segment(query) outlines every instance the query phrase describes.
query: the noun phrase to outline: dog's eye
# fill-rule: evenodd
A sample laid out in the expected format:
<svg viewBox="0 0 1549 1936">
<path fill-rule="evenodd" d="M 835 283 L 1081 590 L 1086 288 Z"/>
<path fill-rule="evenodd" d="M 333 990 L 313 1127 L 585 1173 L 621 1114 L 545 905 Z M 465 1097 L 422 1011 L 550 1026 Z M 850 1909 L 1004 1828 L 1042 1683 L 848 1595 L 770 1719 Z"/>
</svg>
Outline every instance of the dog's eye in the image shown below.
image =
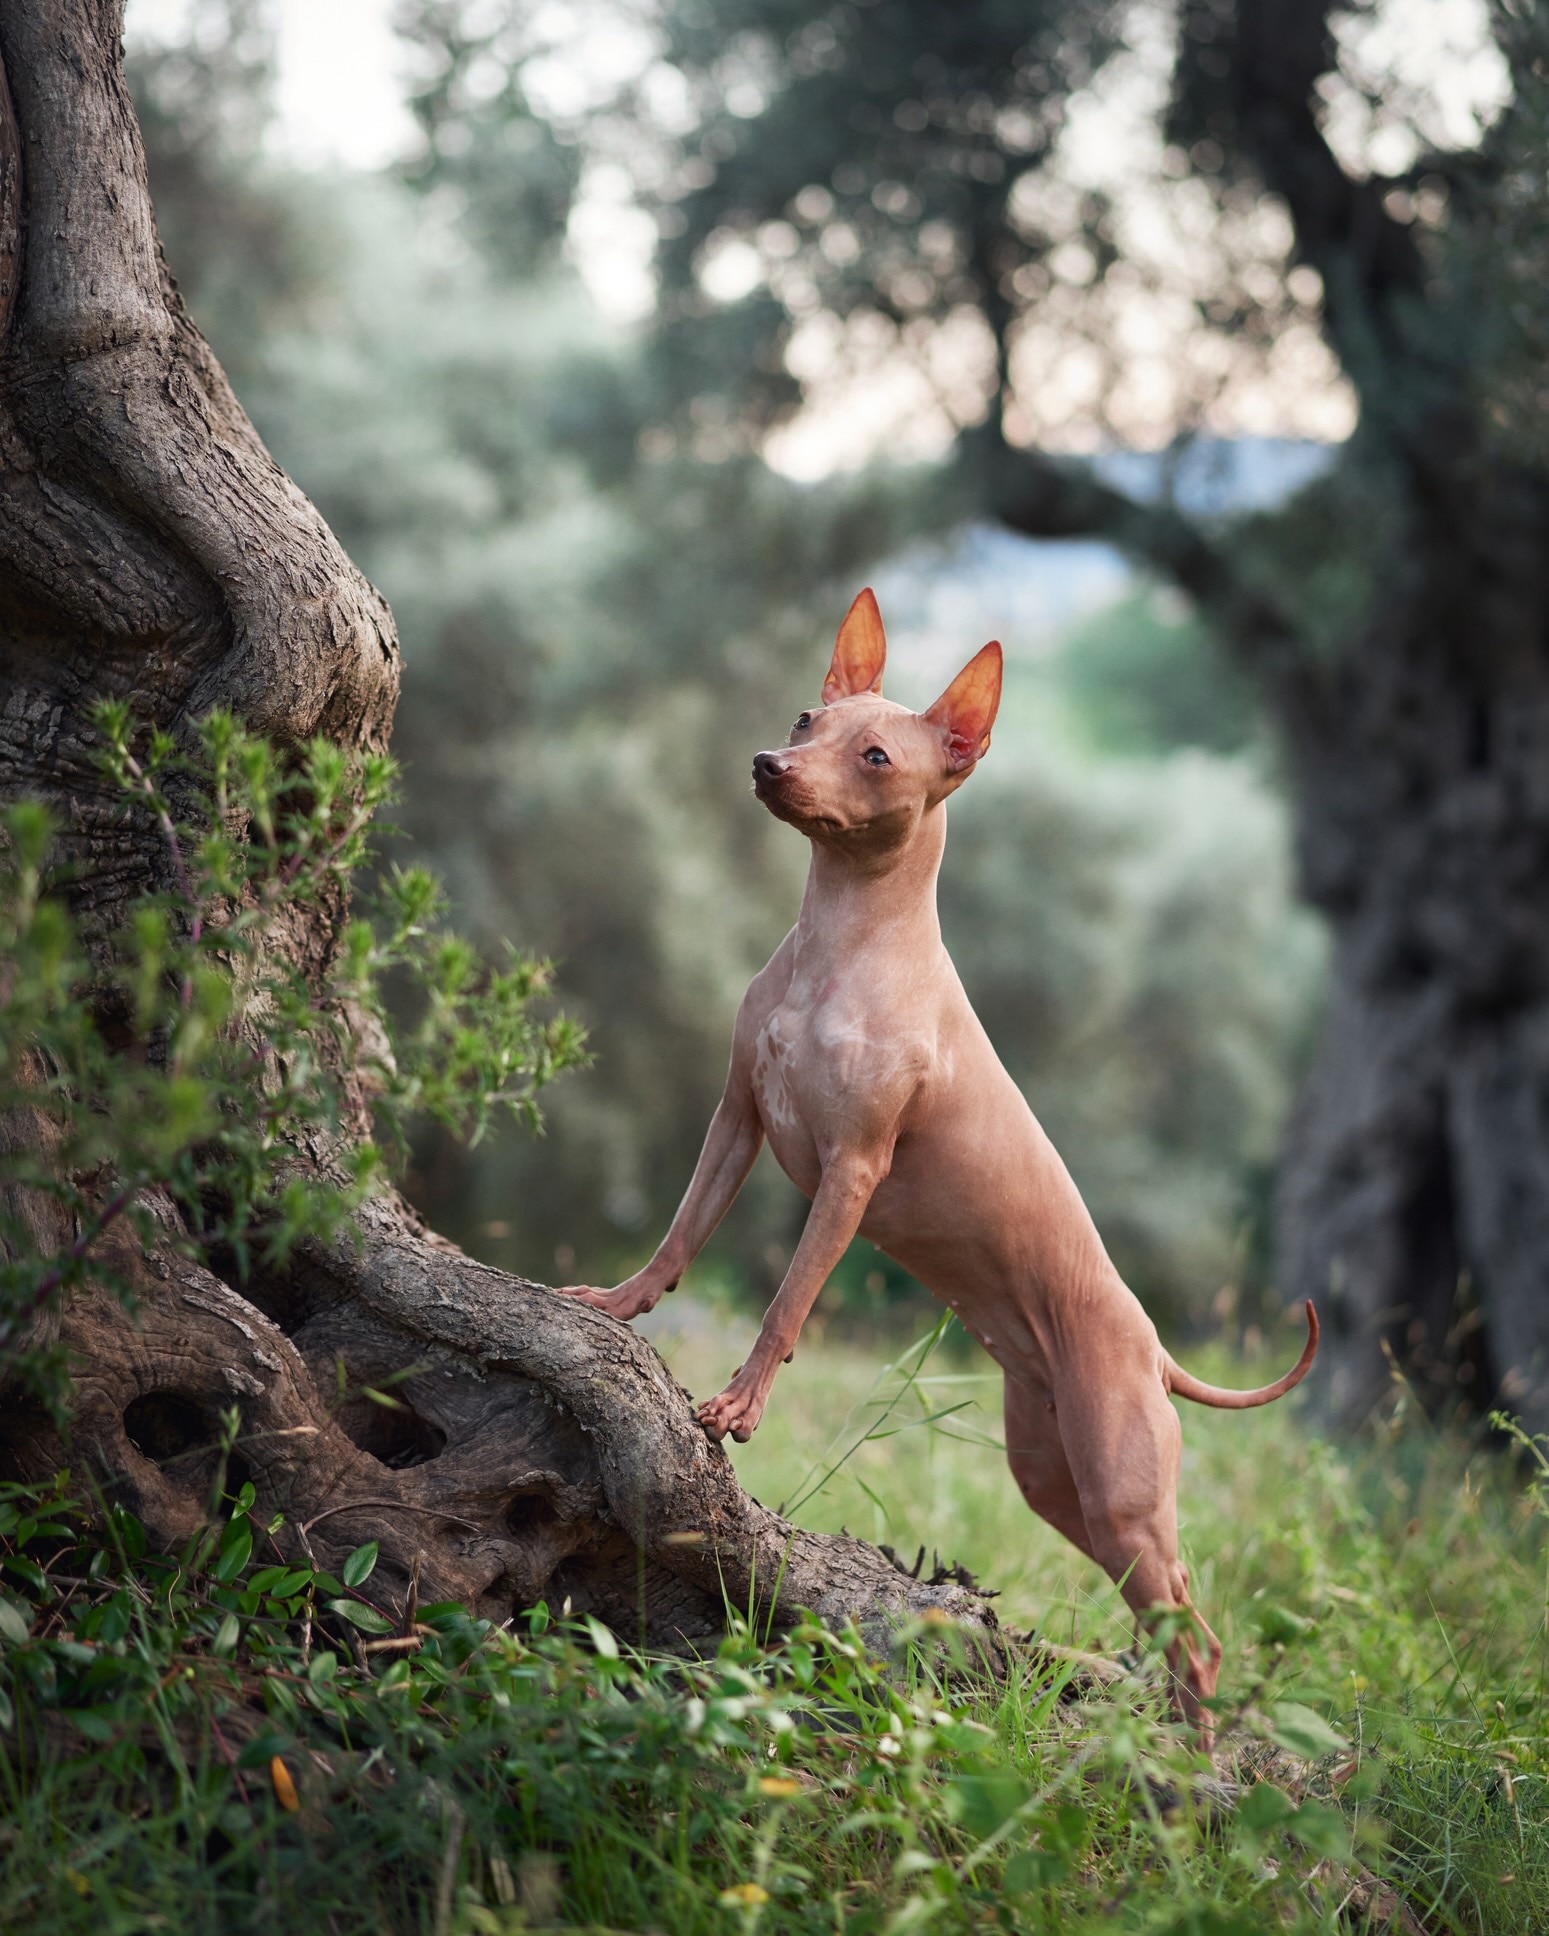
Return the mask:
<svg viewBox="0 0 1549 1936">
<path fill-rule="evenodd" d="M 863 756 L 866 761 L 874 767 L 883 767 L 889 765 L 890 761 L 884 750 L 876 745 L 866 750 Z"/>
<path fill-rule="evenodd" d="M 811 725 L 811 714 L 807 712 L 802 712 L 795 721 L 791 730 L 795 732 L 805 730 Z"/>
</svg>

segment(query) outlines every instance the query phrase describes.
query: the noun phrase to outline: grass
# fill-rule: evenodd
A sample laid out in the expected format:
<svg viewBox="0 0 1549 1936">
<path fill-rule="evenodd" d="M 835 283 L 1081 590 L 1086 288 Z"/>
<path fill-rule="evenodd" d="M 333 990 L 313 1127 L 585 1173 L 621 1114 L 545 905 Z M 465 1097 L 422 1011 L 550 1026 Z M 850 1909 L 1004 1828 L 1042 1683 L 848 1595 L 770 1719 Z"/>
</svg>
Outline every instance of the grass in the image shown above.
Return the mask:
<svg viewBox="0 0 1549 1936">
<path fill-rule="evenodd" d="M 420 1645 L 367 1652 L 390 1623 L 371 1606 L 370 1548 L 334 1578 L 273 1564 L 239 1494 L 197 1542 L 158 1559 L 123 1516 L 103 1541 L 59 1494 L 0 1496 L 0 1927 L 44 1932 L 259 1931 L 445 1936 L 567 1928 L 737 1936 L 1112 1929 L 1194 1936 L 1395 1927 L 1401 1898 L 1425 1930 L 1508 1936 L 1549 1928 L 1543 1516 L 1498 1455 L 1448 1442 L 1409 1419 L 1360 1452 L 1331 1450 L 1282 1406 L 1242 1417 L 1186 1410 L 1186 1546 L 1198 1598 L 1225 1643 L 1239 1774 L 1263 1776 L 1235 1815 L 1212 1808 L 1198 1762 L 1167 1722 L 1145 1664 L 1107 1692 L 1030 1650 L 1003 1684 L 985 1681 L 935 1627 L 881 1661 L 856 1636 L 803 1627 L 770 1649 L 735 1631 L 712 1661 L 639 1657 L 600 1628 L 540 1611 L 500 1631 L 449 1607 L 421 1609 Z M 937 1550 L 1003 1587 L 1002 1618 L 1082 1649 L 1128 1647 L 1129 1624 L 1108 1584 L 1026 1513 L 998 1456 L 998 1386 L 985 1361 L 951 1347 L 886 1368 L 886 1348 L 828 1342 L 803 1350 L 781 1379 L 758 1438 L 734 1453 L 745 1482 L 770 1504 L 802 1497 L 800 1521 Z M 738 1359 L 731 1320 L 720 1333 L 662 1340 L 692 1390 L 715 1390 Z"/>
</svg>

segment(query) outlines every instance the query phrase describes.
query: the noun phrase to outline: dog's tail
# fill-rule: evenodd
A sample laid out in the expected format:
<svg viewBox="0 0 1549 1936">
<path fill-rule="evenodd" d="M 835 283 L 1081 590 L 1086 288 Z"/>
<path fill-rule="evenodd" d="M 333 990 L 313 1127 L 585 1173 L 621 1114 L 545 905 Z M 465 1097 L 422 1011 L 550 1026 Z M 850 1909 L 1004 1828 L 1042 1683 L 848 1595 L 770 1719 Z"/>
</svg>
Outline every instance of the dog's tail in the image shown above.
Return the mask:
<svg viewBox="0 0 1549 1936">
<path fill-rule="evenodd" d="M 1194 1402 L 1222 1409 L 1245 1409 L 1260 1406 L 1278 1399 L 1301 1382 L 1314 1361 L 1319 1340 L 1319 1323 L 1315 1308 L 1309 1299 L 1305 1306 L 1308 1334 L 1300 1358 L 1292 1369 L 1274 1382 L 1256 1389 L 1243 1391 L 1216 1387 L 1196 1379 L 1167 1357 L 1165 1377 L 1169 1392 Z"/>
</svg>

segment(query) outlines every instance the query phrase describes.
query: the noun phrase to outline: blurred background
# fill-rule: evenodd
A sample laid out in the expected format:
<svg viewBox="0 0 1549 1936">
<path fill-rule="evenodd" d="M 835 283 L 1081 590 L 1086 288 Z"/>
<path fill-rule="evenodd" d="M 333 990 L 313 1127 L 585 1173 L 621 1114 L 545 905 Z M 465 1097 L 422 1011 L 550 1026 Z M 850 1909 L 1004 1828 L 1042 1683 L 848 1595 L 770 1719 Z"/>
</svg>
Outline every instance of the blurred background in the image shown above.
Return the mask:
<svg viewBox="0 0 1549 1936">
<path fill-rule="evenodd" d="M 1346 908 L 1318 873 L 1320 810 L 1338 789 L 1313 772 L 1282 668 L 1335 663 L 1424 546 L 1391 481 L 1392 446 L 1416 438 L 1414 368 L 1462 388 L 1517 472 L 1537 464 L 1541 127 L 1522 10 L 1463 0 L 1327 8 L 1152 0 L 852 0 L 128 0 L 127 36 L 164 246 L 187 301 L 267 442 L 394 606 L 407 669 L 394 743 L 406 769 L 401 832 L 449 884 L 458 923 L 493 951 L 505 938 L 556 957 L 564 1004 L 589 1024 L 596 1065 L 550 1091 L 543 1139 L 502 1134 L 471 1153 L 431 1137 L 416 1150 L 409 1190 L 443 1231 L 488 1260 L 547 1281 L 613 1282 L 650 1251 L 679 1199 L 720 1087 L 737 999 L 796 914 L 807 850 L 750 797 L 748 761 L 815 698 L 839 618 L 862 583 L 875 584 L 890 631 L 889 695 L 923 707 L 988 636 L 1005 642 L 1009 685 L 991 756 L 953 805 L 942 923 L 972 1001 L 1069 1165 L 1127 1279 L 1171 1331 L 1263 1326 L 1289 1291 L 1272 1246 L 1274 1179 L 1293 1098 L 1312 1061 Z M 1316 146 L 1427 264 L 1408 311 L 1421 322 L 1363 364 L 1376 296 L 1328 282 L 1307 202 L 1282 189 L 1244 74 L 1283 33 L 1285 85 L 1317 105 Z M 700 1281 L 756 1304 L 779 1282 L 806 1207 L 766 1157 L 702 1266 Z M 920 1296 L 885 1259 L 857 1245 L 823 1309 L 861 1322 Z M 1466 229 L 1450 217 L 1469 169 L 1483 212 Z M 1506 324 L 1475 332 L 1486 290 Z"/>
</svg>

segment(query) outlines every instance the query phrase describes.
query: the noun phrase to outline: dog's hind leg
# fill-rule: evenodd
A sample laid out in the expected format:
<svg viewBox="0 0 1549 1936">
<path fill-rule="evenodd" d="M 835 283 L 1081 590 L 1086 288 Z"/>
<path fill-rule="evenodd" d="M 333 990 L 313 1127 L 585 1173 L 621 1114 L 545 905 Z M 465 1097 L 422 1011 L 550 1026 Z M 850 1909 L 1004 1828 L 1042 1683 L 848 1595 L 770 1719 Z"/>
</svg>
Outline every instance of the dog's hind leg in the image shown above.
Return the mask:
<svg viewBox="0 0 1549 1936">
<path fill-rule="evenodd" d="M 1008 1370 L 1004 1377 L 1004 1431 L 1006 1455 L 1010 1470 L 1028 1506 L 1089 1558 L 1095 1558 L 1084 1521 L 1079 1493 L 1068 1461 L 1050 1395 Z"/>
<path fill-rule="evenodd" d="M 1143 1626 L 1153 1625 L 1158 1614 L 1185 1614 L 1182 1630 L 1168 1642 L 1166 1653 L 1172 1676 L 1174 1705 L 1208 1750 L 1214 1737 L 1209 1705 L 1216 1687 L 1222 1651 L 1219 1641 L 1194 1609 L 1188 1593 L 1189 1575 L 1178 1554 L 1176 1493 L 1181 1455 L 1181 1431 L 1178 1419 L 1160 1384 L 1147 1381 L 1142 1390 L 1077 1390 L 1060 1404 L 1061 1435 L 1078 1496 L 1088 1551 L 1116 1583 Z"/>
</svg>

